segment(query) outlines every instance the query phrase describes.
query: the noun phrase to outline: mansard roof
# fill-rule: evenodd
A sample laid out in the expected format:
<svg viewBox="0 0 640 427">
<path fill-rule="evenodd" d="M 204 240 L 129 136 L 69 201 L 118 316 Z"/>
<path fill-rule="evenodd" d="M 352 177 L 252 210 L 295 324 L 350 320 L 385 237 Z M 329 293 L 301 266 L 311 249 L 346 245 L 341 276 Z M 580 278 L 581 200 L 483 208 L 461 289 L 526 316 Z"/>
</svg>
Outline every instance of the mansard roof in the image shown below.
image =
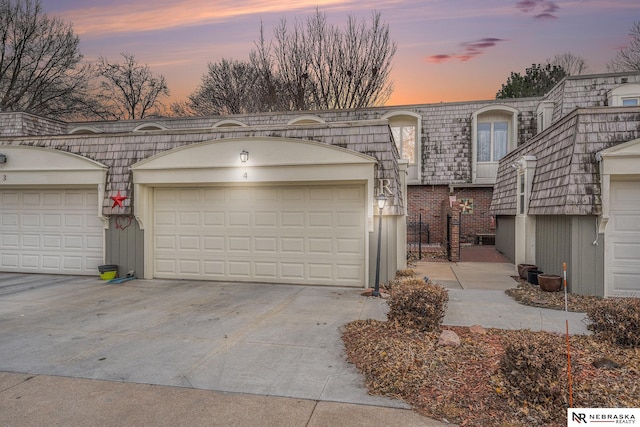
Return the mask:
<svg viewBox="0 0 640 427">
<path fill-rule="evenodd" d="M 534 215 L 599 215 L 601 211 L 601 196 L 599 168 L 595 153 L 605 149 L 640 137 L 640 107 L 609 107 L 603 108 L 576 109 L 551 127 L 510 153 L 501 160 L 491 206 L 492 213 L 496 215 L 516 215 L 516 188 L 517 171 L 510 166 L 524 155 L 534 156 L 537 160 L 528 213 Z"/>
</svg>

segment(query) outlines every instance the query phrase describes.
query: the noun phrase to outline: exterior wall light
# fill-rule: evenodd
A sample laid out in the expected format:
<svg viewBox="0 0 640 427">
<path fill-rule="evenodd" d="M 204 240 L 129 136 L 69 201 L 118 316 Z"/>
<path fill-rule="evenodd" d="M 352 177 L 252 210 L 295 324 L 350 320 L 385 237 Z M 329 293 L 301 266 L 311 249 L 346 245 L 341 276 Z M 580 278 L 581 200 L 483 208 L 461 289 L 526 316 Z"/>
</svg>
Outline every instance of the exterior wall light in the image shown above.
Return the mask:
<svg viewBox="0 0 640 427">
<path fill-rule="evenodd" d="M 3 154 L 0 153 L 0 164 L 6 164 L 7 160 L 7 156 Z"/>
<path fill-rule="evenodd" d="M 240 154 L 240 159 L 242 163 L 246 163 L 248 160 L 249 156 L 249 152 L 245 150 L 242 150 Z"/>
<path fill-rule="evenodd" d="M 374 297 L 379 297 L 380 295 L 379 289 L 380 273 L 380 265 L 381 245 L 382 223 L 382 213 L 387 201 L 387 198 L 384 193 L 380 193 L 376 198 L 377 205 L 379 209 L 379 215 L 378 238 L 377 247 L 376 270 L 374 288 L 372 295 Z"/>
</svg>

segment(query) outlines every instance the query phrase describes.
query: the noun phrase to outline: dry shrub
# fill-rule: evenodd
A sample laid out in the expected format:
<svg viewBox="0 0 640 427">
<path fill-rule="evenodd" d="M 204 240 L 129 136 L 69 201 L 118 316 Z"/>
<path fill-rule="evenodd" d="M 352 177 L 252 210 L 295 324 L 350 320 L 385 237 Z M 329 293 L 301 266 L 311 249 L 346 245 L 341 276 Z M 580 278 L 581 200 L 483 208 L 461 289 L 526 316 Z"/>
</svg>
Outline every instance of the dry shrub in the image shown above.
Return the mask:
<svg viewBox="0 0 640 427">
<path fill-rule="evenodd" d="M 415 270 L 413 269 L 404 269 L 402 270 L 398 270 L 396 273 L 396 278 L 401 277 L 411 277 L 415 276 Z"/>
<path fill-rule="evenodd" d="M 623 347 L 640 347 L 640 298 L 609 298 L 597 302 L 591 305 L 587 310 L 586 316 L 590 322 L 589 329 L 593 331 L 598 338 Z"/>
<path fill-rule="evenodd" d="M 390 309 L 387 317 L 390 322 L 395 322 L 404 327 L 415 329 L 424 332 L 429 332 L 438 330 L 444 317 L 448 299 L 448 293 L 445 288 L 440 285 L 429 283 L 425 283 L 424 280 L 415 278 L 402 280 L 398 285 L 393 287 L 388 303 Z"/>
<path fill-rule="evenodd" d="M 505 351 L 500 363 L 500 371 L 505 379 L 505 391 L 511 405 L 519 408 L 521 415 L 529 415 L 529 411 L 536 412 L 539 418 L 550 421 L 565 413 L 567 405 L 567 377 L 566 373 L 567 361 L 565 350 L 564 341 L 561 336 L 545 333 L 532 334 L 527 331 L 519 331 L 513 335 L 509 335 L 505 338 L 504 347 Z"/>
</svg>

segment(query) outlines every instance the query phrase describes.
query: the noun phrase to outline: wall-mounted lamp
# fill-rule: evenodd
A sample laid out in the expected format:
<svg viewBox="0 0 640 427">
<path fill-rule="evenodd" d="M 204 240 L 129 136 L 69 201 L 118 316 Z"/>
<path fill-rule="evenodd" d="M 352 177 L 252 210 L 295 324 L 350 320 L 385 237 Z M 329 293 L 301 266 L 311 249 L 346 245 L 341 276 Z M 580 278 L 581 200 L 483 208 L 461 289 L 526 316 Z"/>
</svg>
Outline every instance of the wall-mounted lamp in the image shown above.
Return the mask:
<svg viewBox="0 0 640 427">
<path fill-rule="evenodd" d="M 0 164 L 6 164 L 7 160 L 7 156 L 3 154 L 0 153 Z"/>
<path fill-rule="evenodd" d="M 249 156 L 249 152 L 245 150 L 242 150 L 240 154 L 240 159 L 242 163 L 246 163 L 248 160 Z"/>
</svg>

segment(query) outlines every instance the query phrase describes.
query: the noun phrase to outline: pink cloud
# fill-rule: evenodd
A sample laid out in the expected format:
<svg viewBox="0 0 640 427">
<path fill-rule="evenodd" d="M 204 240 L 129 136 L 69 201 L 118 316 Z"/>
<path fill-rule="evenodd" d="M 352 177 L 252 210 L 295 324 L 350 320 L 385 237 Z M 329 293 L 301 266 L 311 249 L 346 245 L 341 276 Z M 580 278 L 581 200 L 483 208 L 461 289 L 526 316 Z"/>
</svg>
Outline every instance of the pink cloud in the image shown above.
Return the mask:
<svg viewBox="0 0 640 427">
<path fill-rule="evenodd" d="M 427 62 L 437 63 L 441 63 L 446 62 L 454 58 L 450 55 L 444 54 L 440 54 L 438 55 L 433 55 L 426 58 Z"/>
<path fill-rule="evenodd" d="M 549 0 L 521 0 L 516 3 L 515 7 L 524 13 L 529 13 L 533 12 L 534 14 L 533 18 L 537 20 L 557 19 L 557 17 L 554 13 L 558 11 L 560 7 L 556 2 Z"/>
<path fill-rule="evenodd" d="M 461 52 L 446 54 L 433 55 L 426 58 L 427 62 L 438 63 L 442 63 L 452 61 L 456 61 L 465 62 L 485 53 L 486 49 L 496 46 L 497 44 L 507 40 L 498 38 L 487 37 L 478 40 L 463 42 L 459 44 L 463 49 Z"/>
</svg>

